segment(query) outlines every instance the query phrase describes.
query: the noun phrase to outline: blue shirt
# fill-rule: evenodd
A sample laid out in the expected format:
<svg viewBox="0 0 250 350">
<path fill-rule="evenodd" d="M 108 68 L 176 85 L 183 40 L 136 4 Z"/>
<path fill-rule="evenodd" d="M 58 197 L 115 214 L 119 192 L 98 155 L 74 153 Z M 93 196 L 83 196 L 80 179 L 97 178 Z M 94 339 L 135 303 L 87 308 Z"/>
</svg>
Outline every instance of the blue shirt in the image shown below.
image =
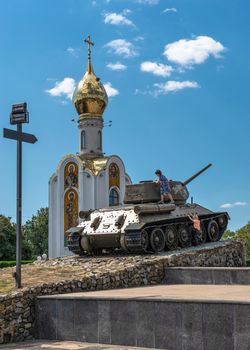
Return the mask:
<svg viewBox="0 0 250 350">
<path fill-rule="evenodd" d="M 161 175 L 159 179 L 160 183 L 160 190 L 161 194 L 168 193 L 170 193 L 171 192 L 168 179 L 163 175 Z"/>
</svg>

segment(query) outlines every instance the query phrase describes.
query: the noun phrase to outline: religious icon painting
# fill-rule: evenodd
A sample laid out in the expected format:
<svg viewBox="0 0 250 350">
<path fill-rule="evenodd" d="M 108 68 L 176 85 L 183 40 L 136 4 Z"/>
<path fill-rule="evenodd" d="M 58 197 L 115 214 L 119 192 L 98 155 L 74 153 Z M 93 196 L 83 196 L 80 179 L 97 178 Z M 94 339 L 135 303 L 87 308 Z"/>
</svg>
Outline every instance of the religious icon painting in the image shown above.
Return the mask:
<svg viewBox="0 0 250 350">
<path fill-rule="evenodd" d="M 64 197 L 64 227 L 65 245 L 67 245 L 67 235 L 66 231 L 72 227 L 74 227 L 78 225 L 78 194 L 76 190 L 74 189 L 70 189 L 65 192 Z"/>
<path fill-rule="evenodd" d="M 109 188 L 113 187 L 117 187 L 120 188 L 120 172 L 119 168 L 116 163 L 111 163 L 109 167 Z"/>
<path fill-rule="evenodd" d="M 66 165 L 64 169 L 64 189 L 73 187 L 78 188 L 78 166 L 76 163 L 72 162 L 71 162 L 67 164 Z"/>
</svg>

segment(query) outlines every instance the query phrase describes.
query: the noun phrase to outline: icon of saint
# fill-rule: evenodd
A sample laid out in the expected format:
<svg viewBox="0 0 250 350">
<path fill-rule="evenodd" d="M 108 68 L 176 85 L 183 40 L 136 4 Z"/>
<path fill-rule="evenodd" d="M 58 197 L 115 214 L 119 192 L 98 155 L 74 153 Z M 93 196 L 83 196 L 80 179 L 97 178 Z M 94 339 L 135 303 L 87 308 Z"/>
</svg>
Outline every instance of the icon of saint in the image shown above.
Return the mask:
<svg viewBox="0 0 250 350">
<path fill-rule="evenodd" d="M 70 164 L 68 168 L 68 173 L 66 177 L 65 182 L 66 187 L 77 187 L 78 183 L 78 177 L 76 173 L 75 172 L 75 166 L 72 164 Z"/>
<path fill-rule="evenodd" d="M 78 210 L 76 206 L 75 195 L 75 194 L 72 190 L 68 195 L 68 203 L 66 207 L 67 221 L 68 225 L 67 229 L 77 225 L 78 214 Z"/>
</svg>

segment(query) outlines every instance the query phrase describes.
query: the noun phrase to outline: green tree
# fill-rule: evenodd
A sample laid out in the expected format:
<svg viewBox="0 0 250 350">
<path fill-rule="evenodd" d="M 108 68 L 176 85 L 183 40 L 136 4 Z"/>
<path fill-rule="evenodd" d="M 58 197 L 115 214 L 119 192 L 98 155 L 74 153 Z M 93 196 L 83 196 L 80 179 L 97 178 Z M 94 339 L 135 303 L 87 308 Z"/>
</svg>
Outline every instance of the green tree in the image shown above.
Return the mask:
<svg viewBox="0 0 250 350">
<path fill-rule="evenodd" d="M 235 232 L 230 230 L 226 230 L 223 235 L 222 239 L 226 240 L 227 239 L 231 239 L 235 238 Z"/>
<path fill-rule="evenodd" d="M 247 259 L 250 259 L 250 223 L 249 221 L 246 225 L 239 229 L 234 232 L 235 231 L 226 230 L 224 234 L 223 235 L 223 239 L 235 239 L 239 238 L 243 239 L 246 243 L 247 255 Z"/>
<path fill-rule="evenodd" d="M 35 257 L 44 253 L 48 254 L 48 208 L 42 208 L 37 211 L 36 215 L 33 215 L 31 219 L 26 222 L 23 228 L 24 235 L 25 239 L 29 244 L 31 247 L 32 252 L 32 256 Z"/>
<path fill-rule="evenodd" d="M 0 215 L 0 259 L 3 260 L 11 260 L 15 259 L 15 254 L 16 234 L 16 230 L 15 225 L 11 222 L 11 218 L 3 215 Z"/>
<path fill-rule="evenodd" d="M 16 256 L 16 224 L 12 223 L 10 217 L 7 217 L 3 215 L 0 215 L 0 259 L 3 260 L 15 260 Z M 27 260 L 31 258 L 31 248 L 28 242 L 22 236 L 22 259 Z"/>
<path fill-rule="evenodd" d="M 236 231 L 235 236 L 236 238 L 240 238 L 245 240 L 246 244 L 247 254 L 247 259 L 250 259 L 250 223 L 249 221 L 246 225 Z"/>
</svg>

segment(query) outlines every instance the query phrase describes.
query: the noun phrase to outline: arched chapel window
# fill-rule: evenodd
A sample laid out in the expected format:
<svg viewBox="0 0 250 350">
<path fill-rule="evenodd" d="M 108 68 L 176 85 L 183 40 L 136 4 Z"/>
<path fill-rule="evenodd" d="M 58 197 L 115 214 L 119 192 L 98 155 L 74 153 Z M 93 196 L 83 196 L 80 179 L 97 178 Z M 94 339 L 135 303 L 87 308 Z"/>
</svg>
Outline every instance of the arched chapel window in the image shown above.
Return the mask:
<svg viewBox="0 0 250 350">
<path fill-rule="evenodd" d="M 85 149 L 86 147 L 86 132 L 83 130 L 81 133 L 81 149 Z"/>
<path fill-rule="evenodd" d="M 114 188 L 113 187 L 110 191 L 109 198 L 109 205 L 112 206 L 118 206 L 120 201 L 119 200 L 119 195 L 118 191 Z"/>
<path fill-rule="evenodd" d="M 97 145 L 98 143 L 98 149 L 101 150 L 102 148 L 102 135 L 101 131 L 98 131 L 98 138 L 97 143 L 98 141 Z"/>
</svg>

